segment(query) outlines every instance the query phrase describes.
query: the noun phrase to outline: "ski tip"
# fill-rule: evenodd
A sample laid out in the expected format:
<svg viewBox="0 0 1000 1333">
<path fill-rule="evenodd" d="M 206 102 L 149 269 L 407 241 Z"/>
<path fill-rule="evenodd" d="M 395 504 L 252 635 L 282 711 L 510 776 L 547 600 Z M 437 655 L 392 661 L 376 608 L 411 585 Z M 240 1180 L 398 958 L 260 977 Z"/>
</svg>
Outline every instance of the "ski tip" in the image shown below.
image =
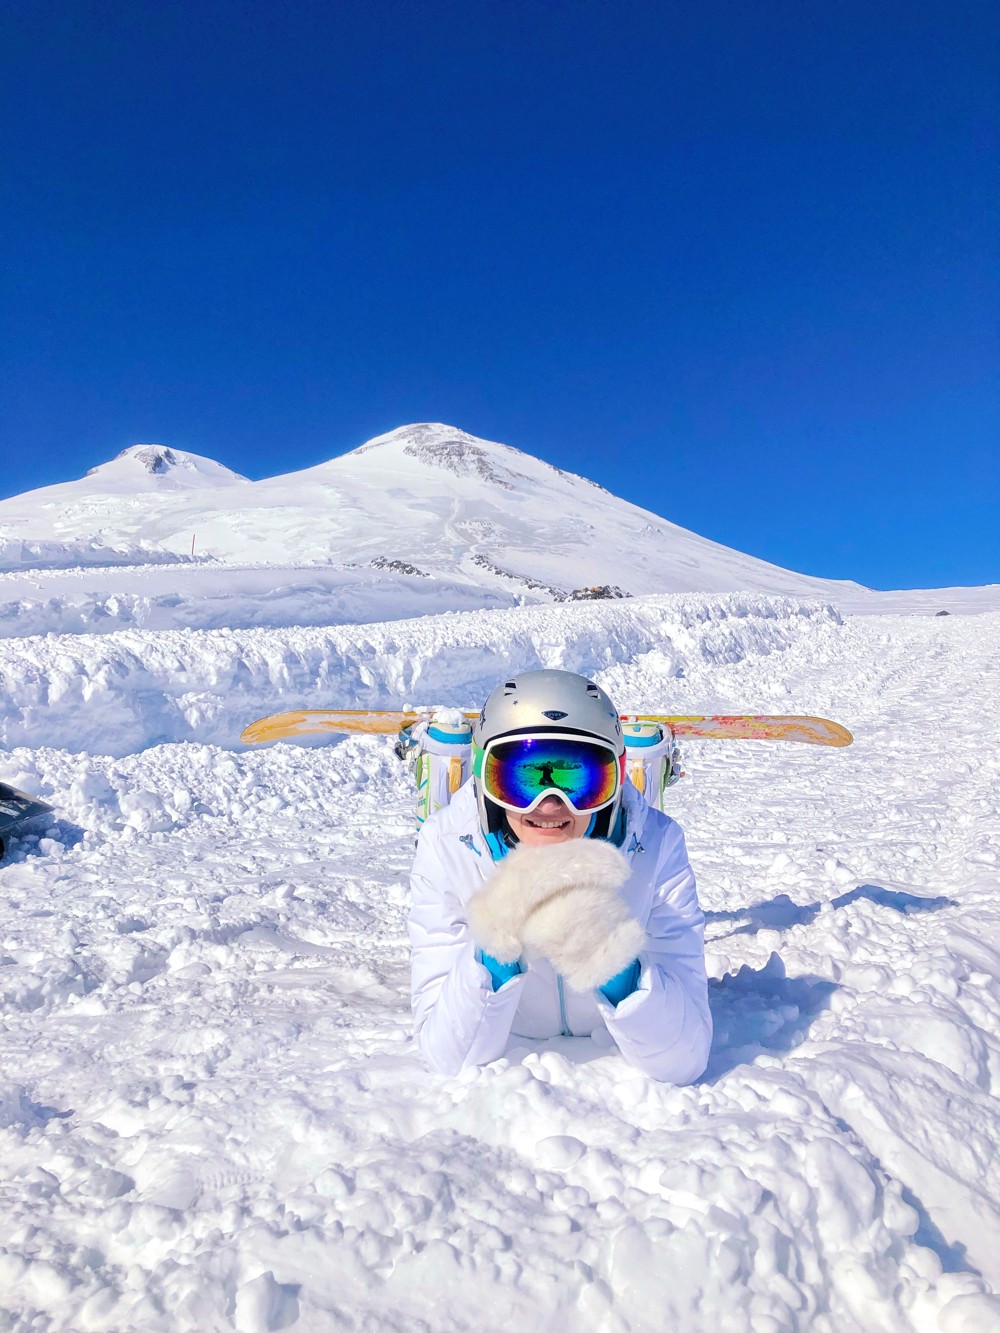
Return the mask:
<svg viewBox="0 0 1000 1333">
<path fill-rule="evenodd" d="M 240 741 L 245 745 L 261 743 L 269 738 L 263 733 L 266 730 L 263 724 L 267 719 L 255 721 L 243 729 L 240 735 Z"/>
</svg>

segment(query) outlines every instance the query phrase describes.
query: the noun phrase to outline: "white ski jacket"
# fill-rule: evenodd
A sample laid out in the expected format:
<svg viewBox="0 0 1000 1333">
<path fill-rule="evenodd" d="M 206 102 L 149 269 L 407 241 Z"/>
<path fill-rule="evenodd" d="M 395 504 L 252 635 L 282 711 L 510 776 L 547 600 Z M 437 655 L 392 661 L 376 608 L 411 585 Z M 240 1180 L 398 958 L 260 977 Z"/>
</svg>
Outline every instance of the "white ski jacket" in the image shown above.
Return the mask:
<svg viewBox="0 0 1000 1333">
<path fill-rule="evenodd" d="M 411 877 L 411 993 L 417 1044 L 427 1064 L 446 1075 L 500 1058 L 511 1035 L 533 1038 L 588 1035 L 604 1025 L 627 1060 L 656 1079 L 680 1085 L 695 1081 L 706 1068 L 712 1034 L 704 956 L 703 920 L 681 830 L 674 821 L 651 807 L 629 782 L 623 792 L 627 828 L 622 846 L 633 870 L 622 892 L 631 911 L 647 931 L 638 989 L 614 1007 L 598 992 L 574 992 L 544 959 L 531 959 L 526 970 L 494 991 L 490 974 L 480 961 L 467 923 L 466 904 L 493 872 L 494 864 L 480 827 L 472 781 L 459 790 L 449 805 L 428 819 L 421 830 Z"/>
</svg>

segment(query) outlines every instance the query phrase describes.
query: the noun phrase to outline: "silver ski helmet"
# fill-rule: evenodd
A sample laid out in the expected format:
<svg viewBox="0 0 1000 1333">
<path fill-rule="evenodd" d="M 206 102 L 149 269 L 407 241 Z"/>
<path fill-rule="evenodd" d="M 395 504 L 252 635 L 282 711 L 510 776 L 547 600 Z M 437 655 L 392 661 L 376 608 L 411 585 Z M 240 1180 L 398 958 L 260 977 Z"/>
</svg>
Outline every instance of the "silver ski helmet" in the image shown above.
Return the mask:
<svg viewBox="0 0 1000 1333">
<path fill-rule="evenodd" d="M 575 735 L 586 738 L 595 738 L 611 746 L 619 761 L 624 754 L 625 746 L 618 711 L 606 692 L 582 675 L 557 668 L 515 673 L 499 684 L 487 698 L 473 730 L 473 775 L 481 826 L 485 834 L 509 832 L 505 810 L 485 794 L 481 779 L 483 758 L 488 745 L 499 738 L 538 733 Z M 621 780 L 612 803 L 596 814 L 591 836 L 608 837 L 615 826 L 621 802 Z"/>
</svg>

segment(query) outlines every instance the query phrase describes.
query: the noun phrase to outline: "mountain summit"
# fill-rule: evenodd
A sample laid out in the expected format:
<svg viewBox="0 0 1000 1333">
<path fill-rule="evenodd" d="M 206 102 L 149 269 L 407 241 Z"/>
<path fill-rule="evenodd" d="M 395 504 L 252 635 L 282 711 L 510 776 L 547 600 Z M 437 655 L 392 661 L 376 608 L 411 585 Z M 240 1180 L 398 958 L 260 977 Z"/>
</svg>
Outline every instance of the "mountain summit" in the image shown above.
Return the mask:
<svg viewBox="0 0 1000 1333">
<path fill-rule="evenodd" d="M 314 468 L 252 482 L 211 459 L 160 445 L 135 445 L 80 479 L 0 502 L 0 522 L 7 534 L 25 540 L 99 541 L 107 545 L 150 543 L 179 555 L 190 550 L 195 532 L 199 551 L 234 564 L 274 564 L 391 572 L 405 579 L 435 579 L 515 600 L 546 601 L 601 589 L 610 595 L 698 591 L 713 592 L 746 590 L 828 596 L 845 585 L 800 575 L 724 547 L 611 494 L 598 485 L 508 445 L 481 439 L 443 423 L 418 423 L 398 428 Z"/>
<path fill-rule="evenodd" d="M 112 460 L 89 470 L 86 477 L 98 477 L 115 487 L 120 485 L 126 488 L 143 483 L 142 472 L 172 486 L 185 487 L 226 484 L 232 482 L 244 482 L 248 479 L 213 460 L 191 452 L 168 448 L 159 444 L 138 444 L 124 449 Z M 54 491 L 61 488 L 51 487 L 46 491 Z M 65 483 L 65 487 L 81 483 Z"/>
<path fill-rule="evenodd" d="M 509 445 L 482 440 L 456 428 L 439 423 L 423 423 L 403 427 L 371 440 L 345 455 L 343 461 L 377 453 L 376 464 L 384 465 L 389 459 L 407 458 L 432 467 L 438 467 L 459 477 L 471 477 L 509 491 L 516 491 L 519 482 L 530 481 L 533 471 L 565 478 L 572 475 Z M 597 483 L 587 482 L 598 489 Z"/>
</svg>

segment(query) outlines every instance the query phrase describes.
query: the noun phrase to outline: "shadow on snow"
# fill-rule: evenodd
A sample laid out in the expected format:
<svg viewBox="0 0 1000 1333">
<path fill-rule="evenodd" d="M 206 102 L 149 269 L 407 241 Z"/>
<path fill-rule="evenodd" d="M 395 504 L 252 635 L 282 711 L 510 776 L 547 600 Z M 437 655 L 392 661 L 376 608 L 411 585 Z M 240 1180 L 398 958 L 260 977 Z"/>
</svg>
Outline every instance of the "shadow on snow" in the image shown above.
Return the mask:
<svg viewBox="0 0 1000 1333">
<path fill-rule="evenodd" d="M 839 988 L 834 982 L 812 975 L 788 978 L 780 956 L 773 952 L 763 968 L 740 967 L 739 971 L 709 982 L 709 998 L 714 1024 L 713 1046 L 707 1070 L 700 1082 L 712 1083 L 737 1066 L 749 1063 L 762 1054 L 781 1054 L 799 1045 L 806 1037 L 813 1020 L 829 1005 L 831 994 Z"/>
<path fill-rule="evenodd" d="M 765 966 L 756 970 L 747 966 L 709 983 L 715 1033 L 711 1058 L 703 1081 L 712 1082 L 739 1065 L 749 1063 L 762 1054 L 782 1054 L 803 1042 L 814 1019 L 827 1007 L 837 984 L 815 975 L 788 978 L 780 956 L 774 952 Z M 734 911 L 706 911 L 706 922 L 730 921 L 738 924 L 725 934 L 713 937 L 710 944 L 737 934 L 754 934 L 763 929 L 781 931 L 813 922 L 822 911 L 841 909 L 862 900 L 907 915 L 922 911 L 935 911 L 958 904 L 944 895 L 926 897 L 872 884 L 863 884 L 825 903 L 795 904 L 787 894 Z"/>
<path fill-rule="evenodd" d="M 48 849 L 41 846 L 43 840 L 59 844 L 66 851 L 83 842 L 84 828 L 62 818 L 52 818 L 44 828 L 26 826 L 7 832 L 0 844 L 0 865 L 6 866 L 48 854 Z"/>
<path fill-rule="evenodd" d="M 712 938 L 717 941 L 740 933 L 755 934 L 762 929 L 785 930 L 794 926 L 810 924 L 824 909 L 841 909 L 861 900 L 907 915 L 922 911 L 935 911 L 958 905 L 955 900 L 943 895 L 927 897 L 871 884 L 863 884 L 824 903 L 796 904 L 784 892 L 770 900 L 732 911 L 706 911 L 706 922 L 721 921 L 744 922 L 724 934 Z"/>
</svg>

